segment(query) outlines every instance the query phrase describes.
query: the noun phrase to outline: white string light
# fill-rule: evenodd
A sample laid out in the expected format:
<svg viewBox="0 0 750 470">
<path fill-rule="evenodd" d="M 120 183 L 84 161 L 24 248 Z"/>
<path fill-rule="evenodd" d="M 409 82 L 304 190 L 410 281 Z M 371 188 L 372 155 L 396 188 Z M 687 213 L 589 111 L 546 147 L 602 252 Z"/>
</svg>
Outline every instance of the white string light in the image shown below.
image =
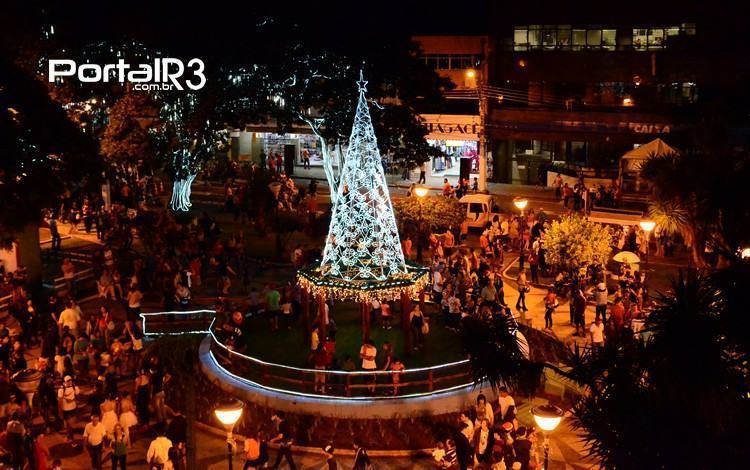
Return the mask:
<svg viewBox="0 0 750 470">
<path fill-rule="evenodd" d="M 402 277 L 408 274 L 377 144 L 365 94 L 367 83 L 360 72 L 358 105 L 338 187 L 331 222 L 321 265 L 321 271 L 324 276 L 351 281 L 361 280 L 370 281 L 383 281 L 395 277 Z"/>
</svg>

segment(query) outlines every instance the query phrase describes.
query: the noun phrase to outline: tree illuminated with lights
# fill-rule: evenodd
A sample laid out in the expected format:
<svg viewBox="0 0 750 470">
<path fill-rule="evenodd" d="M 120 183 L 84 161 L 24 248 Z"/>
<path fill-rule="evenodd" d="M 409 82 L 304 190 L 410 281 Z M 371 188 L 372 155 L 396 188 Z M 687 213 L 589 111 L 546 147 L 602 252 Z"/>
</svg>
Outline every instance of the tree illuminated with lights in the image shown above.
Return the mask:
<svg viewBox="0 0 750 470">
<path fill-rule="evenodd" d="M 165 100 L 160 113 L 163 124 L 151 131 L 159 155 L 164 163 L 165 169 L 173 179 L 173 190 L 169 208 L 176 212 L 184 212 L 190 209 L 191 186 L 205 162 L 214 156 L 217 152 L 226 151 L 229 133 L 224 129 L 217 128 L 200 106 L 196 97 L 191 93 L 173 100 Z"/>
</svg>

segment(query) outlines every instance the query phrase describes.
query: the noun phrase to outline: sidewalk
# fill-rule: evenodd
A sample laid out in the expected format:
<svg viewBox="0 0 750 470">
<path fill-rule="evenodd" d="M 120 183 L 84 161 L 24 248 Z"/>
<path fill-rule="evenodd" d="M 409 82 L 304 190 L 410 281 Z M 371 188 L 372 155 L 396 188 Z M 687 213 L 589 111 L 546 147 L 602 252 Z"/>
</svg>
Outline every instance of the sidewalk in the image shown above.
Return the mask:
<svg viewBox="0 0 750 470">
<path fill-rule="evenodd" d="M 531 327 L 541 331 L 550 332 L 544 329 L 544 315 L 545 311 L 544 298 L 547 293 L 547 288 L 531 286 L 531 290 L 525 296 L 525 302 L 529 312 L 519 314 L 514 307 L 519 297 L 515 275 L 518 271 L 518 259 L 517 257 L 504 267 L 502 272 L 504 279 L 504 292 L 505 302 L 517 316 L 517 322 L 522 323 L 528 321 Z M 560 299 L 560 304 L 553 314 L 553 325 L 550 333 L 565 345 L 578 344 L 585 344 L 589 339 L 574 336 L 575 329 L 569 322 L 569 301 Z M 586 314 L 587 326 L 594 318 L 595 314 L 594 307 L 586 305 Z"/>
</svg>

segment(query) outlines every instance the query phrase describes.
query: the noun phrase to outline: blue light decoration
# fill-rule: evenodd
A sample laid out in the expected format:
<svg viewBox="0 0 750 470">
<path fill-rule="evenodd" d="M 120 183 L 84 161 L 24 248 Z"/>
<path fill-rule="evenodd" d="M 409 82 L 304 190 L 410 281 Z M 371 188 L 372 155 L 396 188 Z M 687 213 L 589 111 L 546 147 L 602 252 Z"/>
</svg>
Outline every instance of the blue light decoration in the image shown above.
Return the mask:
<svg viewBox="0 0 750 470">
<path fill-rule="evenodd" d="M 189 117 L 197 109 L 197 100 L 193 94 L 187 95 L 172 102 L 166 101 L 160 112 L 160 116 L 163 122 L 161 126 L 151 132 L 163 157 L 167 160 L 167 168 L 174 178 L 172 196 L 170 202 L 170 208 L 176 212 L 187 212 L 190 208 L 191 186 L 201 169 L 204 162 L 213 157 L 217 152 L 226 150 L 228 141 L 228 131 L 224 129 L 213 129 L 210 121 L 206 120 L 195 126 L 188 126 Z"/>
<path fill-rule="evenodd" d="M 209 334 L 213 335 L 212 331 L 216 318 L 215 319 L 216 310 L 201 309 L 200 310 L 184 311 L 149 312 L 149 313 L 140 313 L 143 336 L 172 336 L 192 334 Z M 147 319 L 153 318 L 164 317 L 165 319 L 170 316 L 179 316 L 188 317 L 188 319 L 192 319 L 197 316 L 202 316 L 209 313 L 211 317 L 211 321 L 206 330 L 191 330 L 169 331 L 149 331 Z"/>
</svg>

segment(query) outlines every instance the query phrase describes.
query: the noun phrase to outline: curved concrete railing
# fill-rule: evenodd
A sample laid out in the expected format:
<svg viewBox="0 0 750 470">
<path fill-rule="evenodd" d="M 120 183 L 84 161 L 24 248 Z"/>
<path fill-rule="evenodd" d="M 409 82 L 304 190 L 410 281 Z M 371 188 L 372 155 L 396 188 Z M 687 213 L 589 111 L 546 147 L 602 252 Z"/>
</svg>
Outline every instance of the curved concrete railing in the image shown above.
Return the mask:
<svg viewBox="0 0 750 470">
<path fill-rule="evenodd" d="M 401 371 L 362 371 L 324 370 L 292 366 L 270 362 L 233 350 L 225 345 L 213 330 L 215 310 L 201 310 L 149 313 L 142 314 L 143 330 L 146 335 L 206 334 L 207 355 L 215 365 L 228 375 L 236 378 L 247 384 L 273 392 L 284 393 L 292 396 L 328 399 L 335 398 L 345 398 L 353 400 L 389 400 L 429 396 L 474 387 L 467 359 L 428 367 L 414 368 Z"/>
</svg>

